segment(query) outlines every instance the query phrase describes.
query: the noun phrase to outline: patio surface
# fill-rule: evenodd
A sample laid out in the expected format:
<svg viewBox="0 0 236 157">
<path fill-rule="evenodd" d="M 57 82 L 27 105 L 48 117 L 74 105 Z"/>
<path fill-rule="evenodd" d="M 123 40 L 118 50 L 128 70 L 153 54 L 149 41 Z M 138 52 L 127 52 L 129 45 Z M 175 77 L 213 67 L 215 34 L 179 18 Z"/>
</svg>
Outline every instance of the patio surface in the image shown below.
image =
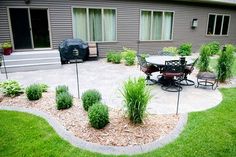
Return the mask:
<svg viewBox="0 0 236 157">
<path fill-rule="evenodd" d="M 102 101 L 109 106 L 115 108 L 122 108 L 123 106 L 122 96 L 119 90 L 122 90 L 123 82 L 129 78 L 144 76 L 145 78 L 145 74 L 141 72 L 137 66 L 133 66 L 129 67 L 122 64 L 118 64 L 106 63 L 105 59 L 101 59 L 97 61 L 90 61 L 78 64 L 79 68 L 80 96 L 85 90 L 92 89 L 96 89 L 100 91 L 102 95 Z M 55 87 L 59 85 L 65 85 L 69 86 L 70 92 L 77 98 L 77 88 L 76 79 L 75 64 L 69 64 L 67 65 L 63 65 L 60 69 L 46 70 L 25 72 L 9 73 L 9 79 L 18 80 L 24 87 L 30 84 L 35 83 L 45 83 L 49 85 L 52 90 L 55 90 Z M 192 87 L 183 87 L 183 90 L 180 95 L 180 100 L 179 113 L 185 113 L 195 111 L 205 110 L 213 107 L 220 103 L 222 99 L 221 93 L 217 90 L 205 89 Z M 159 85 L 150 86 L 152 95 L 153 97 L 148 106 L 148 112 L 152 114 L 164 114 L 175 113 L 176 111 L 177 93 L 174 93 L 163 91 Z M 5 81 L 5 74 L 0 74 L 0 81 Z M 196 72 L 193 72 L 190 77 L 190 79 L 196 80 L 195 77 Z"/>
</svg>

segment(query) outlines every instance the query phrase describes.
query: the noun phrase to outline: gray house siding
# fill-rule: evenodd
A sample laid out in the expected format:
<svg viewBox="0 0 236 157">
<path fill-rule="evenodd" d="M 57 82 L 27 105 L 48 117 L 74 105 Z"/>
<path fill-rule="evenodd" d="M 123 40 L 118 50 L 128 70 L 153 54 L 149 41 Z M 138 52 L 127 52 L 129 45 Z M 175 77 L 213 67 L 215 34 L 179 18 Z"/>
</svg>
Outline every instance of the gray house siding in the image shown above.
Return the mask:
<svg viewBox="0 0 236 157">
<path fill-rule="evenodd" d="M 141 52 L 155 53 L 164 47 L 169 46 L 177 46 L 184 42 L 189 42 L 193 44 L 193 51 L 197 51 L 201 44 L 211 41 L 218 41 L 222 44 L 229 43 L 236 44 L 236 19 L 236 13 L 235 8 L 230 8 L 227 6 L 219 6 L 207 4 L 195 4 L 175 2 L 169 3 L 162 1 L 134 1 L 112 0 L 79 0 L 81 1 L 73 0 L 45 0 L 39 1 L 31 0 L 31 4 L 27 5 L 23 1 L 9 0 L 0 0 L 0 42 L 10 40 L 10 32 L 7 13 L 7 7 L 15 6 L 42 7 L 48 7 L 49 9 L 51 31 L 52 43 L 53 48 L 57 48 L 59 43 L 63 40 L 69 38 L 73 38 L 72 19 L 71 10 L 72 6 L 87 7 L 98 7 L 117 8 L 117 42 L 109 42 L 99 43 L 100 56 L 104 56 L 109 49 L 120 50 L 124 47 L 132 48 L 140 51 Z M 172 41 L 139 41 L 139 31 L 140 9 L 167 10 L 174 11 L 173 37 Z M 206 36 L 206 30 L 209 13 L 230 14 L 231 18 L 229 29 L 229 36 Z M 198 27 L 195 29 L 191 29 L 191 22 L 193 18 L 198 18 Z"/>
</svg>

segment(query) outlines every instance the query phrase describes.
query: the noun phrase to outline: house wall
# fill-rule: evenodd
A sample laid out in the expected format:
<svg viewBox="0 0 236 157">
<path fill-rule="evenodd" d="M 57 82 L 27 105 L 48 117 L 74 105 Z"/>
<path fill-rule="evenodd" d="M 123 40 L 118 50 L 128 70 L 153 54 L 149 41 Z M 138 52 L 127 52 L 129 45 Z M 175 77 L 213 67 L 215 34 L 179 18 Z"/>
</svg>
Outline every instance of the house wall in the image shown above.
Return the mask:
<svg viewBox="0 0 236 157">
<path fill-rule="evenodd" d="M 48 7 L 49 9 L 52 40 L 53 48 L 57 48 L 59 43 L 63 40 L 69 38 L 73 38 L 71 6 L 88 7 L 106 7 L 117 8 L 117 42 L 103 43 L 99 43 L 100 56 L 105 56 L 105 53 L 109 50 L 120 50 L 123 46 L 135 49 L 139 49 L 140 52 L 154 53 L 166 46 L 177 46 L 184 42 L 191 42 L 193 45 L 193 51 L 197 51 L 201 44 L 211 41 L 218 41 L 222 44 L 229 43 L 236 44 L 236 12 L 235 8 L 231 8 L 228 6 L 218 6 L 207 4 L 196 4 L 175 2 L 169 3 L 162 1 L 135 1 L 113 0 L 39 0 L 41 1 L 31 0 L 31 4 L 26 5 L 23 0 L 20 1 L 16 0 L 0 0 L 0 42 L 10 40 L 10 33 L 7 12 L 7 7 L 14 6 L 43 7 Z M 144 41 L 139 42 L 139 31 L 140 9 L 168 10 L 176 12 L 174 18 L 173 41 Z M 206 36 L 206 30 L 208 17 L 208 13 L 230 14 L 231 18 L 229 32 L 229 36 L 216 36 L 214 37 Z M 198 27 L 195 29 L 191 29 L 191 22 L 193 18 L 198 18 Z"/>
</svg>

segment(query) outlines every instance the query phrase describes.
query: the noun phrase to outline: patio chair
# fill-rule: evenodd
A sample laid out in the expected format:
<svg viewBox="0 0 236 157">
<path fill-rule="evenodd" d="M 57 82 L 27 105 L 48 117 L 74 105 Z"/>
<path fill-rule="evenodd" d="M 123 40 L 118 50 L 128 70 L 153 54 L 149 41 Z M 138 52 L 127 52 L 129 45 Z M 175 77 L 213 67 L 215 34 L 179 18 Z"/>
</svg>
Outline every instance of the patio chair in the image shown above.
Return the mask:
<svg viewBox="0 0 236 157">
<path fill-rule="evenodd" d="M 156 83 L 156 80 L 150 78 L 151 75 L 152 77 L 152 73 L 155 72 L 159 71 L 159 67 L 158 69 L 156 66 L 148 64 L 145 58 L 140 55 L 137 55 L 138 61 L 139 66 L 140 64 L 140 70 L 146 74 L 147 75 L 146 78 L 146 83 L 147 85 L 151 85 Z"/>
<path fill-rule="evenodd" d="M 162 56 L 174 56 L 174 54 L 170 52 L 164 51 L 160 51 L 156 54 Z"/>
<path fill-rule="evenodd" d="M 190 80 L 186 77 L 189 75 L 193 72 L 194 68 L 194 67 L 196 64 L 198 60 L 198 57 L 193 63 L 191 66 L 186 66 L 184 72 L 184 76 L 182 80 L 180 82 L 181 85 L 186 86 L 193 86 L 195 84 L 193 80 Z"/>
<path fill-rule="evenodd" d="M 182 64 L 181 65 L 180 60 L 172 60 L 168 61 L 165 61 L 165 65 L 163 71 L 163 77 L 166 81 L 166 83 L 162 85 L 162 89 L 169 92 L 178 92 L 182 90 L 182 87 L 180 86 L 180 82 L 184 76 L 184 71 L 186 64 L 186 62 Z"/>
</svg>

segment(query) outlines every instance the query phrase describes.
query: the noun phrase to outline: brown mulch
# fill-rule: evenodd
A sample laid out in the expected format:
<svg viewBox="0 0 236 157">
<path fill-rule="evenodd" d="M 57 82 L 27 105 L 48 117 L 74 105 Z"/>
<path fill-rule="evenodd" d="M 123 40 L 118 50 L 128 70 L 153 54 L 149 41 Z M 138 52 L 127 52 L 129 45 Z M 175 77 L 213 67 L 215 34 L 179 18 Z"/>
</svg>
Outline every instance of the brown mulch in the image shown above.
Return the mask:
<svg viewBox="0 0 236 157">
<path fill-rule="evenodd" d="M 69 109 L 60 111 L 56 109 L 55 100 L 55 94 L 52 92 L 46 92 L 48 93 L 43 93 L 43 97 L 37 101 L 29 101 L 24 94 L 20 96 L 14 98 L 4 97 L 4 98 L 0 105 L 9 106 L 16 106 L 20 107 L 31 108 L 42 111 L 49 114 L 57 120 L 68 130 L 74 133 L 74 135 L 80 138 L 89 142 L 112 146 L 120 146 L 137 145 L 142 144 L 149 143 L 169 134 L 175 127 L 179 119 L 179 116 L 173 115 L 149 115 L 145 117 L 143 124 L 135 125 L 130 122 L 128 118 L 124 116 L 124 111 L 120 110 L 109 108 L 109 112 L 110 122 L 105 128 L 99 130 L 92 128 L 89 124 L 87 116 L 87 112 L 84 111 L 82 106 L 78 99 L 74 99 L 74 105 Z"/>
</svg>

